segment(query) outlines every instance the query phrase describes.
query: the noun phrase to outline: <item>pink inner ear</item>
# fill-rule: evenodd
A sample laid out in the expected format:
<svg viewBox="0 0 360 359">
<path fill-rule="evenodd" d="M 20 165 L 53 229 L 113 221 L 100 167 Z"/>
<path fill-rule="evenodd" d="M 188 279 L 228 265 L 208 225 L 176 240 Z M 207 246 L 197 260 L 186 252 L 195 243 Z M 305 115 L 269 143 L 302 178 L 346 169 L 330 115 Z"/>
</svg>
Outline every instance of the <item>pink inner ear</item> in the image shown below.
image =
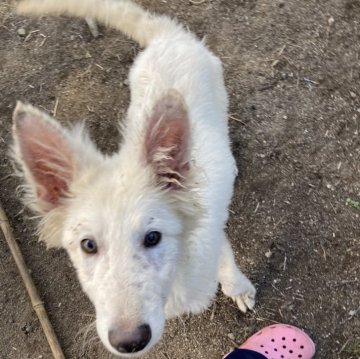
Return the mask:
<svg viewBox="0 0 360 359">
<path fill-rule="evenodd" d="M 69 189 L 69 185 L 73 174 L 73 157 L 70 149 L 62 133 L 53 125 L 47 120 L 41 118 L 41 114 L 37 112 L 17 112 L 15 115 L 16 133 L 20 150 L 25 166 L 31 174 L 36 184 L 37 196 L 48 204 L 50 208 L 56 207 L 59 203 L 60 199 L 65 196 Z"/>
<path fill-rule="evenodd" d="M 182 185 L 189 169 L 188 160 L 189 132 L 189 122 L 185 105 L 180 95 L 176 91 L 171 91 L 157 102 L 150 118 L 145 140 L 146 161 L 154 166 L 155 171 L 159 178 L 164 182 L 168 182 L 172 188 L 177 188 Z"/>
</svg>

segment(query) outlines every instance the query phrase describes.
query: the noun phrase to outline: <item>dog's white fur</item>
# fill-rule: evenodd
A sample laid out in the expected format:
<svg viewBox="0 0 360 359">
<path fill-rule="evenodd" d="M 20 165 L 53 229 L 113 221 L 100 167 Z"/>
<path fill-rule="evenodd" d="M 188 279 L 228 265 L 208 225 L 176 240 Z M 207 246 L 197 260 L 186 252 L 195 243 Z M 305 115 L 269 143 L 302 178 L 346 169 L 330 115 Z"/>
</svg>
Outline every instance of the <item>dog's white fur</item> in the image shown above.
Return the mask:
<svg viewBox="0 0 360 359">
<path fill-rule="evenodd" d="M 237 169 L 230 148 L 227 121 L 227 97 L 223 80 L 221 62 L 205 46 L 179 24 L 167 17 L 151 15 L 133 2 L 118 0 L 28 0 L 19 4 L 19 12 L 25 14 L 65 14 L 83 17 L 90 17 L 124 32 L 147 48 L 137 58 L 130 72 L 131 102 L 128 112 L 123 144 L 119 152 L 109 157 L 103 155 L 95 147 L 81 126 L 66 130 L 52 118 L 29 105 L 19 103 L 14 113 L 14 156 L 25 176 L 25 202 L 42 217 L 39 228 L 40 237 L 50 246 L 61 246 L 66 249 L 76 269 L 83 288 L 96 308 L 98 334 L 110 352 L 119 354 L 109 343 L 108 335 L 109 329 L 130 330 L 144 323 L 149 323 L 153 338 L 144 350 L 127 356 L 142 354 L 161 338 L 165 319 L 188 312 L 197 313 L 206 308 L 214 297 L 219 282 L 224 293 L 234 299 L 243 312 L 254 307 L 255 288 L 236 266 L 231 248 L 224 230 Z M 146 249 L 143 245 L 144 234 L 151 230 L 162 232 L 162 241 L 155 247 Z M 95 239 L 99 252 L 90 256 L 81 250 L 80 243 L 85 238 Z"/>
</svg>

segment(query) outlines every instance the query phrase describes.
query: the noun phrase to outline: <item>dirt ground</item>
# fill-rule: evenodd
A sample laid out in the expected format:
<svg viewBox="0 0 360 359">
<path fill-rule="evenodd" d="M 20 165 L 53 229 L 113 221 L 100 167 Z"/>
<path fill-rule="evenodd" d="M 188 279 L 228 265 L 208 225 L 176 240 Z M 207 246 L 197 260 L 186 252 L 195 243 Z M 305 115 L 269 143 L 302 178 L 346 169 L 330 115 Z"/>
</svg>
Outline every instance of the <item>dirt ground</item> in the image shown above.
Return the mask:
<svg viewBox="0 0 360 359">
<path fill-rule="evenodd" d="M 202 315 L 183 317 L 169 322 L 163 339 L 146 358 L 151 359 L 217 359 L 261 327 L 276 322 L 285 322 L 304 328 L 317 344 L 317 359 L 360 359 L 360 242 L 360 160 L 360 0 L 206 0 L 194 5 L 189 0 L 139 0 L 141 4 L 154 11 L 176 16 L 200 37 L 206 36 L 207 45 L 223 60 L 230 101 L 229 118 L 233 148 L 240 171 L 235 191 L 228 231 L 239 263 L 258 288 L 256 312 L 242 315 L 232 302 L 220 294 L 210 309 Z M 118 148 L 119 136 L 116 129 L 116 119 L 123 119 L 129 100 L 127 73 L 139 49 L 136 44 L 115 31 L 100 27 L 101 37 L 94 40 L 83 20 L 64 18 L 27 19 L 13 14 L 14 2 L 0 0 L 0 152 L 1 202 L 7 212 L 24 255 L 46 306 L 67 358 L 109 358 L 89 324 L 94 320 L 93 308 L 81 290 L 70 262 L 64 251 L 46 251 L 44 245 L 37 242 L 31 213 L 23 209 L 16 189 L 19 182 L 13 177 L 8 152 L 11 141 L 11 116 L 16 100 L 27 101 L 51 112 L 64 124 L 84 119 L 101 150 L 111 153 Z M 37 318 L 32 310 L 21 280 L 3 237 L 0 237 L 0 359 L 52 358 Z"/>
</svg>

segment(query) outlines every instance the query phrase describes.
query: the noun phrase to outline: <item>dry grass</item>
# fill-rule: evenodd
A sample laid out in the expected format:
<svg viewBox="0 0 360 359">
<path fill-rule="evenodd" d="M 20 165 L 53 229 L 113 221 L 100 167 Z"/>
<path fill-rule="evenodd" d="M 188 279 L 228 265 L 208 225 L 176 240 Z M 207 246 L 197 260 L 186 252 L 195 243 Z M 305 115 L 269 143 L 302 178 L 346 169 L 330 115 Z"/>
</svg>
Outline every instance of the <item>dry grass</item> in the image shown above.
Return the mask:
<svg viewBox="0 0 360 359">
<path fill-rule="evenodd" d="M 345 348 L 344 347 L 344 352 L 351 356 L 349 359 L 355 358 L 358 359 L 360 358 L 360 338 L 356 338 L 355 340 L 348 342 Z"/>
<path fill-rule="evenodd" d="M 0 26 L 5 28 L 4 24 L 12 15 L 12 7 L 9 3 L 5 2 L 1 2 L 0 5 Z"/>
</svg>

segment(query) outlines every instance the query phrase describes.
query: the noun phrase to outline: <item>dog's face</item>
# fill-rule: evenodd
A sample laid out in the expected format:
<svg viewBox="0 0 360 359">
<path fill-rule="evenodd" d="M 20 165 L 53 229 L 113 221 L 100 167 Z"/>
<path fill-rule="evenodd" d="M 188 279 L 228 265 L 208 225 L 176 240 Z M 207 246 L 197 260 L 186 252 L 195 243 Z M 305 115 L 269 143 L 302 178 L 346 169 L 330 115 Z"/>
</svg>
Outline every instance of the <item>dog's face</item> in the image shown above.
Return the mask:
<svg viewBox="0 0 360 359">
<path fill-rule="evenodd" d="M 144 114 L 144 127 L 137 132 L 127 131 L 121 151 L 111 157 L 105 157 L 97 151 L 82 129 L 66 130 L 51 118 L 30 106 L 19 104 L 14 114 L 14 156 L 22 171 L 25 181 L 25 201 L 36 211 L 42 215 L 39 232 L 42 239 L 50 246 L 61 246 L 66 249 L 76 269 L 83 288 L 95 306 L 98 333 L 105 346 L 113 353 L 128 356 L 142 354 L 158 341 L 162 333 L 165 319 L 165 307 L 172 283 L 176 274 L 176 266 L 183 243 L 183 237 L 189 229 L 189 204 L 186 199 L 186 181 L 189 170 L 188 154 L 189 126 L 185 105 L 177 93 L 170 92 L 158 101 L 148 115 Z"/>
<path fill-rule="evenodd" d="M 175 276 L 175 270 L 181 243 L 184 223 L 162 192 L 150 186 L 144 181 L 146 173 L 139 173 L 134 177 L 123 177 L 119 178 L 119 174 L 106 172 L 104 167 L 99 169 L 107 176 L 98 176 L 87 186 L 80 191 L 70 205 L 64 227 L 63 244 L 76 268 L 83 288 L 90 298 L 96 309 L 98 334 L 109 350 L 115 353 L 138 351 L 148 348 L 160 338 L 164 323 L 164 310 L 170 287 Z M 118 169 L 125 168 L 120 163 Z"/>
</svg>

